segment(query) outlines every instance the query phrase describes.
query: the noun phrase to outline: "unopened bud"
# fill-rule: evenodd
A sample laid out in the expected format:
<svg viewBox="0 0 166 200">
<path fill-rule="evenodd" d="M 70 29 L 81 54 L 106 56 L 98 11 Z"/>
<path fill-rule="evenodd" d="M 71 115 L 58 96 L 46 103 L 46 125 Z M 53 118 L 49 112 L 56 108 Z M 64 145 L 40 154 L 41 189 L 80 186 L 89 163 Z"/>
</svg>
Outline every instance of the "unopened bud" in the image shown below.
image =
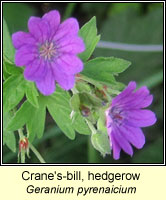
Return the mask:
<svg viewBox="0 0 166 200">
<path fill-rule="evenodd" d="M 19 145 L 19 152 L 21 152 L 21 150 L 26 150 L 24 151 L 28 150 L 29 146 L 29 143 L 27 138 L 25 136 L 25 138 L 20 140 Z"/>
<path fill-rule="evenodd" d="M 89 108 L 84 106 L 83 104 L 81 107 L 81 112 L 84 117 L 88 117 L 90 114 L 90 109 Z"/>
</svg>

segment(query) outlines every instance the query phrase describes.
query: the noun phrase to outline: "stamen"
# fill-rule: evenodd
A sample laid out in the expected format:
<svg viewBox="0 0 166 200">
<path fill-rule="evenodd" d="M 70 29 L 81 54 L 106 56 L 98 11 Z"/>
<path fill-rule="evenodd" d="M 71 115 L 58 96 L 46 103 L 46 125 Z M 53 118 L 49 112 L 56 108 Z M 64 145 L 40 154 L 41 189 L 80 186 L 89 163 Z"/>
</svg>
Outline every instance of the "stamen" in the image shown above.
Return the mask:
<svg viewBox="0 0 166 200">
<path fill-rule="evenodd" d="M 44 58 L 46 60 L 51 60 L 52 58 L 53 57 L 54 57 L 56 53 L 56 49 L 54 43 L 53 42 L 49 43 L 47 40 L 45 43 L 40 46 L 39 51 L 40 56 Z"/>
<path fill-rule="evenodd" d="M 118 107 L 114 107 L 112 108 L 111 108 L 109 112 L 109 116 L 110 116 L 113 122 L 119 125 L 121 125 L 123 121 L 125 116 L 123 111 L 119 108 Z"/>
</svg>

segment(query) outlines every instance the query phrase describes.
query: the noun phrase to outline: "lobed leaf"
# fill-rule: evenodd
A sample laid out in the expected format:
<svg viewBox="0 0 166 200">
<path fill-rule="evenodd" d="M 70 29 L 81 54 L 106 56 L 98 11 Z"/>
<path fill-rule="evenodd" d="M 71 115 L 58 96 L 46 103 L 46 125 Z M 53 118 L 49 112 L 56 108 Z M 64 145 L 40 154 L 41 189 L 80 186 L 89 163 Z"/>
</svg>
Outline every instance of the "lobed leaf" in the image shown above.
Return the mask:
<svg viewBox="0 0 166 200">
<path fill-rule="evenodd" d="M 27 100 L 28 100 L 33 106 L 38 108 L 39 107 L 38 98 L 36 98 L 40 95 L 39 94 L 33 82 L 31 82 L 27 81 L 25 91 Z"/>
<path fill-rule="evenodd" d="M 7 80 L 6 79 L 3 85 L 3 107 L 5 112 L 7 112 L 14 108 L 22 99 L 24 95 L 24 90 L 25 80 L 24 80 L 22 75 L 12 75 L 14 76 L 10 76 Z"/>
<path fill-rule="evenodd" d="M 82 54 L 81 52 L 80 57 L 84 62 L 88 60 L 92 54 L 96 46 L 100 39 L 100 35 L 97 36 L 96 18 L 97 17 L 94 17 L 82 27 L 79 32 L 79 36 L 83 38 L 85 45 L 86 49 Z"/>
<path fill-rule="evenodd" d="M 131 64 L 130 62 L 123 59 L 112 57 L 105 58 L 103 57 L 99 57 L 85 63 L 83 72 L 81 73 L 84 75 L 95 80 L 107 83 L 115 83 L 115 80 L 114 75 L 118 75 L 117 74 L 122 72 L 127 69 L 130 65 Z"/>
<path fill-rule="evenodd" d="M 26 123 L 27 122 L 30 120 L 33 120 L 32 114 L 33 112 L 33 108 L 35 107 L 31 106 L 31 104 L 27 101 L 25 101 L 20 108 L 15 114 L 9 123 L 7 129 L 8 130 L 14 131 L 19 129 L 23 127 Z"/>
<path fill-rule="evenodd" d="M 7 24 L 4 18 L 3 19 L 3 55 L 7 61 L 8 60 L 10 61 L 8 62 L 14 63 L 14 59 L 15 53 L 14 46 L 13 48 L 11 37 L 8 29 Z"/>
</svg>

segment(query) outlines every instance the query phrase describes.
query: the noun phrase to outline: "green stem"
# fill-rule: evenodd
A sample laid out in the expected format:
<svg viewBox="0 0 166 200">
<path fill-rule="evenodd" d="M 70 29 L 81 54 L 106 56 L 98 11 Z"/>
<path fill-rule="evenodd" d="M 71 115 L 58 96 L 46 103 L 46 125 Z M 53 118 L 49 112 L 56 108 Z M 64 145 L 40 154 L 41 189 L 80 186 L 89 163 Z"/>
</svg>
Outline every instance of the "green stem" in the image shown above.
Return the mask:
<svg viewBox="0 0 166 200">
<path fill-rule="evenodd" d="M 25 163 L 25 150 L 21 150 L 21 163 Z"/>
<path fill-rule="evenodd" d="M 67 7 L 65 11 L 65 13 L 63 19 L 64 20 L 71 16 L 74 9 L 76 5 L 76 3 L 68 3 Z"/>
<path fill-rule="evenodd" d="M 23 149 L 22 148 L 20 153 L 21 155 L 21 163 L 25 163 L 25 150 Z M 24 133 L 23 135 L 22 129 L 18 129 L 19 137 L 21 141 L 24 137 Z M 19 162 L 19 158 L 18 156 L 18 160 Z"/>
<path fill-rule="evenodd" d="M 73 94 L 74 94 L 78 93 L 78 91 L 74 86 L 71 90 Z"/>
<path fill-rule="evenodd" d="M 41 163 L 46 163 L 42 156 L 40 154 L 34 146 L 30 143 L 29 142 L 29 147 L 33 152 Z"/>
<path fill-rule="evenodd" d="M 19 133 L 20 140 L 24 138 L 24 136 L 22 130 L 23 129 L 18 129 L 18 133 Z"/>
</svg>

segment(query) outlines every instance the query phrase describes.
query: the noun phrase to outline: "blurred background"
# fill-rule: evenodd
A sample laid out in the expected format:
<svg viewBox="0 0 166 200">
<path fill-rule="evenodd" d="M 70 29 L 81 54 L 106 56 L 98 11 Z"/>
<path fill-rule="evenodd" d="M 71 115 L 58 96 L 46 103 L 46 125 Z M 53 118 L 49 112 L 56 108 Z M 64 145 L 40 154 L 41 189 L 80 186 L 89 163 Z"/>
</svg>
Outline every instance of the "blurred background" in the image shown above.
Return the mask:
<svg viewBox="0 0 166 200">
<path fill-rule="evenodd" d="M 157 114 L 157 122 L 154 126 L 145 128 L 143 130 L 146 137 L 146 143 L 143 149 L 139 150 L 134 149 L 134 155 L 132 158 L 121 151 L 121 159 L 115 162 L 110 155 L 103 158 L 92 146 L 90 142 L 90 137 L 78 134 L 73 142 L 67 138 L 56 125 L 49 115 L 47 113 L 47 118 L 44 136 L 41 140 L 35 139 L 34 144 L 46 161 L 48 163 L 118 163 L 163 163 L 163 148 L 164 143 L 163 130 L 163 52 L 161 51 L 148 52 L 126 51 L 110 48 L 104 49 L 106 48 L 97 47 L 92 57 L 103 56 L 113 56 L 126 59 L 132 62 L 131 66 L 116 79 L 126 84 L 130 81 L 133 80 L 137 81 L 138 86 L 147 85 L 154 96 L 153 104 L 149 108 Z M 94 16 L 96 16 L 98 32 L 101 36 L 102 41 L 132 44 L 163 44 L 163 3 L 3 3 L 3 15 L 7 22 L 11 34 L 20 30 L 27 31 L 27 21 L 30 16 L 41 16 L 46 12 L 53 9 L 59 10 L 63 20 L 71 16 L 76 17 L 80 23 L 80 27 Z M 17 163 L 17 153 L 13 153 L 4 145 L 3 156 L 3 163 Z M 26 160 L 27 163 L 38 163 L 37 159 L 31 151 L 30 156 L 31 158 Z"/>
</svg>

